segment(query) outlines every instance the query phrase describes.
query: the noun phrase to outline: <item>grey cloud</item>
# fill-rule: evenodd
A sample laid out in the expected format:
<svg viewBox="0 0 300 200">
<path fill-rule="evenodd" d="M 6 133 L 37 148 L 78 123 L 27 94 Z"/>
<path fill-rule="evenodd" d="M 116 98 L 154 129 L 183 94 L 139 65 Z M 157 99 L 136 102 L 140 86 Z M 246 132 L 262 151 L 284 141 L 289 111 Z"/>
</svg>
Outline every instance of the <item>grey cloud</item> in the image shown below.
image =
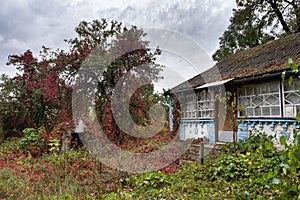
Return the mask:
<svg viewBox="0 0 300 200">
<path fill-rule="evenodd" d="M 218 39 L 226 28 L 227 22 L 231 13 L 231 6 L 230 4 L 220 10 L 220 0 L 215 1 L 215 3 L 210 3 L 213 1 L 191 1 L 194 3 L 182 7 L 181 5 L 182 1 L 177 0 L 171 2 L 163 3 L 157 6 L 152 6 L 156 3 L 149 3 L 147 7 L 141 9 L 130 6 L 122 9 L 99 10 L 97 14 L 101 17 L 116 19 L 123 22 L 127 25 L 135 24 L 142 27 L 156 27 L 165 28 L 181 32 L 196 40 L 199 43 L 205 47 L 210 54 L 215 50 L 218 42 Z M 207 3 L 209 3 L 209 8 Z"/>
<path fill-rule="evenodd" d="M 84 0 L 79 2 L 55 0 L 49 1 L 31 0 L 25 1 L 17 0 L 15 1 L 0 1 L 0 73 L 7 72 L 7 67 L 4 66 L 7 60 L 7 56 L 11 54 L 19 54 L 28 49 L 32 49 L 37 54 L 42 45 L 54 48 L 66 48 L 66 44 L 62 40 L 75 36 L 74 29 L 80 21 L 105 18 L 121 21 L 126 25 L 136 25 L 139 27 L 156 27 L 165 28 L 181 32 L 192 38 L 203 46 L 210 54 L 216 49 L 218 40 L 227 25 L 225 21 L 227 22 L 231 13 L 232 4 L 226 3 L 222 0 L 204 0 L 200 1 L 196 0 L 167 0 L 160 2 L 149 0 L 144 3 L 133 3 L 123 7 L 124 3 L 119 2 L 115 0 L 105 1 L 88 1 Z"/>
</svg>

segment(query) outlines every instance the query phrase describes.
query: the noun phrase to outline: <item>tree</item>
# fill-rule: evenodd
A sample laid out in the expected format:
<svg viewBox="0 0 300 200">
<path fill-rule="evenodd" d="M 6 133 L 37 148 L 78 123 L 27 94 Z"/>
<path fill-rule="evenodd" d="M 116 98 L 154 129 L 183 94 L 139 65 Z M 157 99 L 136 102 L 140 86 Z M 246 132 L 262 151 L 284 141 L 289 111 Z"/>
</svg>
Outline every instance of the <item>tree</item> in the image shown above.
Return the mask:
<svg viewBox="0 0 300 200">
<path fill-rule="evenodd" d="M 17 113 L 19 120 L 22 119 L 23 123 L 21 127 L 26 128 L 26 127 L 35 128 L 45 127 L 46 131 L 54 134 L 53 130 L 59 126 L 65 127 L 71 124 L 71 108 L 69 103 L 72 89 L 66 84 L 64 79 L 60 78 L 61 69 L 63 68 L 56 58 L 57 54 L 51 50 L 44 47 L 40 54 L 39 59 L 34 57 L 31 51 L 28 50 L 24 53 L 20 55 L 13 55 L 9 56 L 8 64 L 16 66 L 21 73 L 10 79 L 6 78 L 3 83 L 2 92 L 2 101 L 13 103 L 15 106 L 15 112 Z M 53 137 L 57 137 L 57 135 L 53 135 Z M 10 85 L 13 87 L 6 87 Z"/>
<path fill-rule="evenodd" d="M 101 21 L 95 20 L 91 23 L 81 22 L 76 31 L 79 36 L 68 41 L 71 46 L 71 53 L 79 56 L 81 51 L 85 52 L 92 49 L 92 56 L 85 59 L 83 65 L 88 67 L 88 72 L 92 71 L 96 76 L 87 74 L 77 77 L 77 81 L 87 84 L 92 81 L 83 81 L 87 78 L 95 77 L 97 82 L 97 90 L 95 100 L 96 110 L 96 114 L 102 128 L 109 139 L 119 144 L 127 143 L 125 137 L 130 138 L 125 135 L 129 135 L 121 130 L 114 117 L 112 107 L 114 93 L 117 99 L 123 99 L 122 93 L 132 93 L 129 104 L 129 109 L 131 117 L 135 123 L 141 126 L 146 126 L 149 122 L 149 111 L 150 107 L 159 101 L 162 96 L 154 93 L 153 81 L 160 79 L 159 73 L 162 69 L 161 65 L 155 63 L 156 57 L 161 52 L 158 48 L 152 53 L 148 47 L 149 42 L 142 40 L 146 33 L 134 26 L 130 28 L 122 27 L 122 24 L 112 20 L 110 25 L 104 20 Z M 142 85 L 134 91 L 127 91 L 121 90 L 126 87 L 128 89 L 135 88 L 136 85 Z M 89 113 L 89 105 L 83 105 L 83 110 Z M 126 105 L 120 104 L 117 110 L 125 109 Z M 145 85 L 141 84 L 141 79 L 147 80 L 148 84 Z M 89 95 L 90 91 L 86 91 L 85 95 Z M 115 87 L 122 82 L 118 89 Z M 72 67 L 75 71 L 80 69 Z M 127 76 L 127 78 L 121 79 Z"/>
<path fill-rule="evenodd" d="M 119 144 L 123 143 L 125 134 L 118 127 L 112 115 L 111 103 L 114 90 L 121 77 L 129 73 L 131 77 L 122 84 L 129 86 L 138 84 L 139 79 L 143 77 L 150 83 L 136 89 L 130 99 L 130 113 L 135 123 L 144 126 L 148 124 L 149 118 L 148 112 L 151 106 L 161 100 L 164 97 L 154 92 L 153 82 L 161 78 L 159 74 L 162 69 L 161 65 L 155 63 L 156 56 L 160 54 L 159 48 L 151 52 L 148 46 L 149 42 L 142 40 L 146 33 L 134 26 L 130 28 L 123 27 L 121 23 L 114 21 L 108 22 L 103 19 L 90 22 L 82 21 L 76 29 L 77 37 L 65 40 L 69 45 L 69 51 L 55 50 L 44 47 L 41 49 L 39 57 L 34 57 L 32 52 L 29 50 L 20 55 L 13 55 L 9 56 L 8 64 L 16 67 L 20 73 L 13 78 L 3 77 L 3 81 L 1 91 L 1 105 L 11 104 L 11 109 L 15 110 L 13 120 L 18 119 L 22 125 L 22 129 L 45 127 L 48 133 L 56 132 L 58 126 L 65 130 L 71 128 L 72 124 L 72 89 L 76 89 L 74 82 L 79 79 L 88 83 L 89 76 L 80 76 L 78 73 L 83 65 L 88 65 L 100 77 L 97 77 L 97 90 L 95 98 L 96 108 L 96 114 L 101 126 L 110 139 Z M 75 100 L 81 102 L 81 108 L 89 115 L 89 107 L 79 99 Z M 5 117 L 3 117 L 1 122 L 5 123 Z M 93 91 L 85 91 L 87 95 Z M 106 66 L 105 70 L 102 66 Z M 136 82 L 130 80 L 137 80 Z"/>
<path fill-rule="evenodd" d="M 236 0 L 237 8 L 233 10 L 233 15 L 230 20 L 230 24 L 223 34 L 219 39 L 219 48 L 212 56 L 214 61 L 220 61 L 230 55 L 264 43 L 271 39 L 279 37 L 283 37 L 287 34 L 290 34 L 296 32 L 300 32 L 300 1 L 296 0 Z"/>
</svg>

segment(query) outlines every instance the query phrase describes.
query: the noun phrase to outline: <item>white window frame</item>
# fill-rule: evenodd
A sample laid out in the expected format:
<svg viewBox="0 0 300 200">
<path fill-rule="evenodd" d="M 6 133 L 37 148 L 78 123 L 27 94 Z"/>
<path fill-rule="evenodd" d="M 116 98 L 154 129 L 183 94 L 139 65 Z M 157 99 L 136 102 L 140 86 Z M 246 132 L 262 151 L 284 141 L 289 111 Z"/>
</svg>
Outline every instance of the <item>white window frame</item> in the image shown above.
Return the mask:
<svg viewBox="0 0 300 200">
<path fill-rule="evenodd" d="M 298 87 L 295 88 L 297 89 L 291 90 L 285 90 L 285 84 L 288 84 L 288 80 L 283 80 L 281 85 L 282 91 L 283 101 L 282 106 L 283 104 L 283 116 L 286 117 L 290 117 L 294 118 L 299 110 L 297 110 L 297 107 L 300 107 L 300 102 L 298 103 L 292 103 L 291 101 L 291 104 L 286 104 L 286 96 L 293 94 L 294 94 L 300 98 L 300 94 L 298 90 Z M 300 79 L 298 78 L 294 78 L 294 83 L 296 80 L 296 87 L 300 83 Z"/>
<path fill-rule="evenodd" d="M 186 108 L 185 106 L 183 118 L 186 119 L 196 119 L 197 117 L 196 102 L 195 100 L 191 101 L 190 101 L 186 103 Z M 194 108 L 191 108 L 192 107 Z"/>
<path fill-rule="evenodd" d="M 241 96 L 241 92 L 243 89 L 245 93 L 245 88 L 248 87 L 252 88 L 253 90 L 259 86 L 268 85 L 268 82 L 263 82 L 256 84 L 252 84 L 244 85 L 240 88 L 238 88 L 238 101 L 239 105 L 243 105 L 241 102 L 243 97 L 244 98 L 249 98 L 249 103 L 250 105 L 243 109 L 243 113 L 244 111 L 246 113 L 242 115 L 241 111 L 240 113 L 239 111 L 239 116 L 242 117 L 256 118 L 263 117 L 281 117 L 282 115 L 282 111 L 281 107 L 282 103 L 282 97 L 280 89 L 281 86 L 280 81 L 275 81 L 277 82 L 278 92 L 272 92 L 256 94 L 254 90 L 252 95 L 245 94 L 244 96 Z M 267 100 L 270 96 L 274 96 L 272 97 L 278 98 L 278 104 L 272 106 Z M 263 103 L 264 104 L 268 104 L 270 105 L 258 105 L 254 106 L 253 100 L 256 98 L 260 98 Z M 280 112 L 276 115 L 272 114 L 272 110 L 270 109 L 273 107 L 278 107 Z M 269 108 L 269 115 L 264 115 L 263 113 L 263 109 L 265 108 Z M 260 115 L 256 115 L 255 113 L 255 109 L 256 109 L 259 108 L 260 110 Z M 247 109 L 252 109 L 252 115 L 249 115 Z"/>
<path fill-rule="evenodd" d="M 214 118 L 215 113 L 214 112 L 214 93 L 212 90 L 206 89 L 208 90 L 202 90 L 198 92 L 197 93 L 197 108 L 198 118 L 201 119 L 209 119 Z M 210 99 L 206 98 L 205 99 L 201 99 L 201 93 L 205 93 L 205 95 L 209 94 Z M 206 108 L 205 109 L 201 108 L 201 104 L 202 105 L 204 104 Z"/>
<path fill-rule="evenodd" d="M 182 110 L 182 119 L 196 119 L 197 117 L 196 100 L 196 94 L 192 93 L 191 94 L 187 94 L 181 97 L 184 98 L 180 101 L 185 102 L 183 107 Z"/>
</svg>

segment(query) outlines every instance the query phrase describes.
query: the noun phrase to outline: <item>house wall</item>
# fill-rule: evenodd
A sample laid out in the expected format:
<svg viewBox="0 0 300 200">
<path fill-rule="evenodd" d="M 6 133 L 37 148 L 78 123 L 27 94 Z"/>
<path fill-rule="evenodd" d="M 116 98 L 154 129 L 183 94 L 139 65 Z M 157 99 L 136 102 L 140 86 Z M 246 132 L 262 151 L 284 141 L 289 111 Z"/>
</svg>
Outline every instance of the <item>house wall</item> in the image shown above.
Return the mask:
<svg viewBox="0 0 300 200">
<path fill-rule="evenodd" d="M 293 131 L 299 132 L 299 126 L 293 118 L 297 112 L 300 112 L 300 95 L 298 91 L 298 84 L 300 84 L 300 79 L 295 78 L 291 86 L 287 81 L 281 81 L 280 77 L 253 81 L 247 83 L 243 82 L 229 85 L 226 86 L 226 91 L 236 92 L 239 105 L 246 103 L 242 112 L 240 112 L 240 117 L 247 119 L 238 125 L 238 130 L 237 139 L 240 140 L 244 139 L 252 134 L 259 133 L 264 133 L 278 138 L 283 135 L 292 140 Z M 184 115 L 191 118 L 183 118 L 181 122 L 180 135 L 180 139 L 199 138 L 208 138 L 209 143 L 222 142 L 228 142 L 233 141 L 233 123 L 229 123 L 232 119 L 233 113 L 225 110 L 225 106 L 218 102 L 213 106 L 214 116 L 204 116 L 210 119 L 202 119 L 200 114 L 201 110 L 200 101 L 194 100 L 194 109 L 189 111 L 189 112 L 194 114 Z M 218 90 L 211 88 L 208 89 L 216 95 Z M 235 89 L 237 85 L 239 89 Z M 197 93 L 200 94 L 201 90 Z"/>
<path fill-rule="evenodd" d="M 191 120 L 183 119 L 181 122 L 180 127 L 180 131 L 179 136 L 180 140 L 184 140 L 188 139 L 193 138 L 197 139 L 198 138 L 208 139 L 208 142 L 213 143 L 215 143 L 215 125 L 214 120 Z"/>
<path fill-rule="evenodd" d="M 290 143 L 293 139 L 293 134 L 294 130 L 300 134 L 300 126 L 295 120 L 291 119 L 264 119 L 248 119 L 244 121 L 238 125 L 238 131 L 237 136 L 238 141 L 245 139 L 253 134 L 258 134 L 264 133 L 270 136 L 272 136 L 278 141 L 281 136 L 285 136 Z M 180 140 L 184 140 L 193 138 L 195 139 L 200 138 L 207 139 L 209 143 L 216 143 L 215 132 L 215 120 L 188 120 L 182 119 L 180 126 L 180 130 L 179 134 Z M 227 131 L 219 130 L 219 141 L 232 141 L 232 131 Z"/>
<path fill-rule="evenodd" d="M 300 125 L 295 121 L 297 120 L 289 119 L 273 119 L 269 118 L 271 119 L 248 119 L 244 121 L 238 125 L 238 141 L 242 140 L 248 137 L 253 134 L 264 133 L 275 138 L 275 141 L 278 142 L 280 137 L 283 136 L 287 137 L 288 142 L 292 142 L 293 138 L 293 132 L 295 131 L 299 133 Z"/>
</svg>

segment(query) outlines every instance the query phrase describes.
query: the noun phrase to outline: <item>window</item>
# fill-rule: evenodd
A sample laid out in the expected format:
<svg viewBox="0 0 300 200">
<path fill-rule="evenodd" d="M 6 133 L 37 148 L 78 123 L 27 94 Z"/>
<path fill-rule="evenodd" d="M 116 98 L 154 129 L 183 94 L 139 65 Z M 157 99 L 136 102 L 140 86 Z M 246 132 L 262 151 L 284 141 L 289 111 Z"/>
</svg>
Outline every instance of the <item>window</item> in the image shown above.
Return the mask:
<svg viewBox="0 0 300 200">
<path fill-rule="evenodd" d="M 255 117 L 266 116 L 270 116 L 277 117 L 281 116 L 280 101 L 280 85 L 279 81 L 275 81 L 271 82 L 258 84 L 242 86 L 239 90 L 239 105 L 243 105 L 246 107 L 240 112 L 240 116 Z"/>
<path fill-rule="evenodd" d="M 284 116 L 287 117 L 295 117 L 298 112 L 300 112 L 300 94 L 298 90 L 298 86 L 300 83 L 300 79 L 294 79 L 291 85 L 288 82 L 288 80 L 285 80 L 283 86 L 284 107 L 283 112 L 284 110 Z"/>
<path fill-rule="evenodd" d="M 184 96 L 184 99 L 182 99 L 182 102 L 186 102 L 185 105 L 185 107 L 183 109 L 183 118 L 187 118 L 188 119 L 193 118 L 197 118 L 196 102 L 195 95 L 196 94 L 188 94 Z"/>
<path fill-rule="evenodd" d="M 198 96 L 197 105 L 198 117 L 201 118 L 212 118 L 214 115 L 214 106 L 213 95 L 211 91 L 204 90 L 200 92 L 199 92 L 197 96 Z"/>
</svg>

